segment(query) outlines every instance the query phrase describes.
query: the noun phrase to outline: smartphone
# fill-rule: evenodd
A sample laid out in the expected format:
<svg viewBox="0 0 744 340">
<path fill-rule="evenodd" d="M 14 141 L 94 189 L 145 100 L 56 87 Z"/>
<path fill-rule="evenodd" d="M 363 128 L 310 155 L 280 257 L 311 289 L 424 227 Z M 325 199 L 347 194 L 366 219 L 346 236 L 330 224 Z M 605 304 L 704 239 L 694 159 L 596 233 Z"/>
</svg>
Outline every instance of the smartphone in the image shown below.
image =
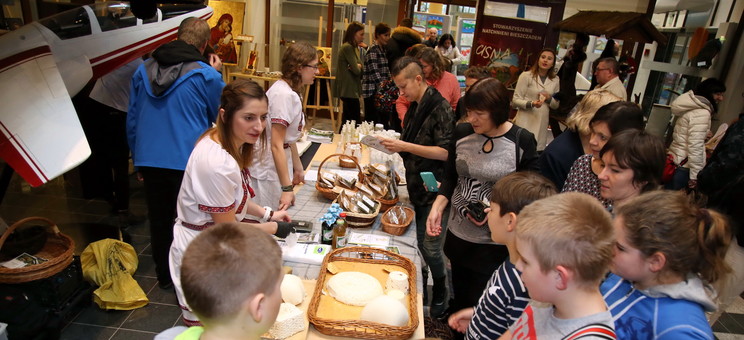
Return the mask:
<svg viewBox="0 0 744 340">
<path fill-rule="evenodd" d="M 479 222 L 485 221 L 487 215 L 485 211 L 487 207 L 483 202 L 479 201 L 475 201 L 473 202 L 469 202 L 466 207 L 467 211 L 470 215 L 474 219 Z"/>
<path fill-rule="evenodd" d="M 295 220 L 293 222 L 297 233 L 309 233 L 312 231 L 313 223 L 308 221 Z"/>
<path fill-rule="evenodd" d="M 421 172 L 420 175 L 425 185 L 428 192 L 438 192 L 438 185 L 435 177 L 432 172 Z"/>
</svg>

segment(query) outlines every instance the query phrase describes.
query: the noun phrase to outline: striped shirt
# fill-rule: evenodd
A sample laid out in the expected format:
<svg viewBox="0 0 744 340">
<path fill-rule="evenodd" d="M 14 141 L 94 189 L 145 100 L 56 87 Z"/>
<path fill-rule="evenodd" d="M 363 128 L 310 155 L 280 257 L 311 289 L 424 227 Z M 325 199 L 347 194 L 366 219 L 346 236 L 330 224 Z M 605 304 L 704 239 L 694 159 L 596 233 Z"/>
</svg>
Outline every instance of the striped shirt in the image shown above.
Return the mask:
<svg viewBox="0 0 744 340">
<path fill-rule="evenodd" d="M 512 263 L 507 259 L 492 275 L 479 301 L 466 333 L 465 339 L 497 339 L 519 318 L 529 301 L 527 290 L 520 278 L 520 273 Z"/>
</svg>

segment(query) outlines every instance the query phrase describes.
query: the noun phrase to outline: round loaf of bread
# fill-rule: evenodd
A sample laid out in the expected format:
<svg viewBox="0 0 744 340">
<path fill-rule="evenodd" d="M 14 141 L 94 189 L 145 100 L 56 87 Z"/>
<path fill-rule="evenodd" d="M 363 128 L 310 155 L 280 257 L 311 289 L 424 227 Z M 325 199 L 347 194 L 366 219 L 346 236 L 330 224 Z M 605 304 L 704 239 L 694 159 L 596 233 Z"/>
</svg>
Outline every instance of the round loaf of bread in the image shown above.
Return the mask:
<svg viewBox="0 0 744 340">
<path fill-rule="evenodd" d="M 383 290 L 379 281 L 371 275 L 360 272 L 342 272 L 335 275 L 328 280 L 326 284 L 326 292 L 332 297 L 345 304 L 356 306 L 364 306 L 370 301 L 383 294 Z"/>
</svg>

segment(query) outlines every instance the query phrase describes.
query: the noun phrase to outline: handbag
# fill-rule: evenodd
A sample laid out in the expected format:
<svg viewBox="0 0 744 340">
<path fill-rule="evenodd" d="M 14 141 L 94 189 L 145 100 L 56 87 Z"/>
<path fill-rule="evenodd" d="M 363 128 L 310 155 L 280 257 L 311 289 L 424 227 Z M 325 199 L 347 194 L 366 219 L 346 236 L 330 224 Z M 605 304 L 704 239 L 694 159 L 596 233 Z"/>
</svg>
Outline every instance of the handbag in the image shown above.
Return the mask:
<svg viewBox="0 0 744 340">
<path fill-rule="evenodd" d="M 378 112 L 387 112 L 391 113 L 395 112 L 395 103 L 399 95 L 399 91 L 392 79 L 386 79 L 381 82 L 377 91 L 374 96 L 374 103 L 375 107 Z"/>
<path fill-rule="evenodd" d="M 667 154 L 667 156 L 665 164 L 662 175 L 662 183 L 667 183 L 671 182 L 678 167 L 684 165 L 687 161 L 687 157 L 678 165 L 674 163 L 674 156 L 671 154 Z"/>
</svg>

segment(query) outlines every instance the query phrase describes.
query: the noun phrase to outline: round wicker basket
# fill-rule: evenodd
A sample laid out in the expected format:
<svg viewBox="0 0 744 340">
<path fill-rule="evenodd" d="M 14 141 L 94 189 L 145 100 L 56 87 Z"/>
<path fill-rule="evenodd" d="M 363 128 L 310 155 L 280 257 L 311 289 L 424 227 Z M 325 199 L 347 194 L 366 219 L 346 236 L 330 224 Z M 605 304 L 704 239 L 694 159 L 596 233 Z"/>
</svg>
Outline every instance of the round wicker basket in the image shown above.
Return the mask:
<svg viewBox="0 0 744 340">
<path fill-rule="evenodd" d="M 400 208 L 404 210 L 406 214 L 405 220 L 397 224 L 390 221 L 390 216 L 392 209 L 397 209 L 395 205 L 386 210 L 383 214 L 381 218 L 381 225 L 383 231 L 392 235 L 399 236 L 404 234 L 411 223 L 414 217 L 415 213 L 411 208 L 400 206 Z"/>
<path fill-rule="evenodd" d="M 10 268 L 0 267 L 0 283 L 9 283 L 14 284 L 28 282 L 49 277 L 60 272 L 73 261 L 74 241 L 66 235 L 62 234 L 56 224 L 47 218 L 39 217 L 29 217 L 20 220 L 9 227 L 0 239 L 0 249 L 13 231 L 20 226 L 28 222 L 35 221 L 41 221 L 46 223 L 49 235 L 43 248 L 33 255 L 48 260 L 41 263 L 20 268 Z M 0 258 L 0 262 L 10 260 L 7 258 Z"/>
</svg>

